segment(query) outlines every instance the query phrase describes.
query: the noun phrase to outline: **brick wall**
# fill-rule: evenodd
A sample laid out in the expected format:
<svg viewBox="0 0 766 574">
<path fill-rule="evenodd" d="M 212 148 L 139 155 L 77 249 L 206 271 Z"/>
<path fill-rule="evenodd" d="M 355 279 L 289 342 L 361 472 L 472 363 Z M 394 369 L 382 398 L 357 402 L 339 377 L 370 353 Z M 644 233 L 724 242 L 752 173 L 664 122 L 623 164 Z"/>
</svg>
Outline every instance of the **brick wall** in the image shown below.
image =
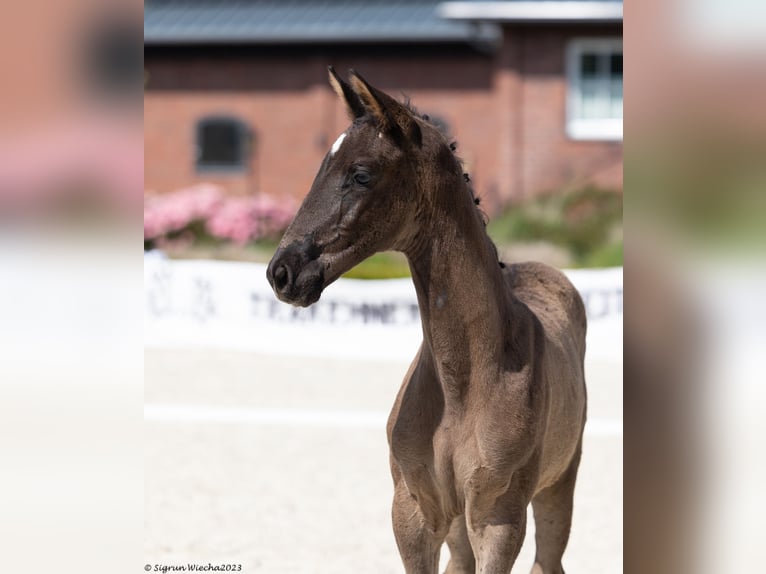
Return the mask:
<svg viewBox="0 0 766 574">
<path fill-rule="evenodd" d="M 520 73 L 523 79 L 517 112 L 520 117 L 520 133 L 517 137 L 517 149 L 513 152 L 520 155 L 521 172 L 517 190 L 520 196 L 565 188 L 572 188 L 590 184 L 615 189 L 622 189 L 622 141 L 580 141 L 570 139 L 566 133 L 566 107 L 567 85 L 565 67 L 565 53 L 568 40 L 579 37 L 612 37 L 621 35 L 621 30 L 603 27 L 551 28 L 523 28 L 507 31 L 504 46 L 518 45 Z"/>
<path fill-rule="evenodd" d="M 380 48 L 372 45 L 315 49 L 295 47 L 271 48 L 146 49 L 145 65 L 149 76 L 145 98 L 145 181 L 147 190 L 164 192 L 204 181 L 220 183 L 236 194 L 264 192 L 303 198 L 327 149 L 349 123 L 342 106 L 327 84 L 326 65 L 333 64 L 340 72 L 355 67 L 373 84 L 395 95 L 407 94 L 419 110 L 447 121 L 478 191 L 490 212 L 518 196 L 590 182 L 621 189 L 622 143 L 573 142 L 564 133 L 564 46 L 572 33 L 593 35 L 591 30 L 578 30 L 565 34 L 554 28 L 541 32 L 530 29 L 508 30 L 502 48 L 494 55 L 456 46 Z M 195 131 L 197 120 L 209 115 L 237 116 L 252 129 L 255 139 L 248 165 L 241 172 L 222 174 L 195 170 Z"/>
</svg>

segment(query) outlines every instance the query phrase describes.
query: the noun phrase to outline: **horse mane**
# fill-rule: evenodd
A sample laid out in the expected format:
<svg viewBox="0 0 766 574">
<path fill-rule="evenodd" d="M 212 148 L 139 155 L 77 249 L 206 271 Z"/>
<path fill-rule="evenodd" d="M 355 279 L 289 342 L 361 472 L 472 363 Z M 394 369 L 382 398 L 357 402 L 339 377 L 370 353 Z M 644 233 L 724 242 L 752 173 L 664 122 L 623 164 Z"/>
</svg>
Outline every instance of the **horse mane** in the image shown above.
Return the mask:
<svg viewBox="0 0 766 574">
<path fill-rule="evenodd" d="M 453 136 L 449 133 L 443 127 L 432 122 L 428 114 L 421 114 L 412 103 L 409 97 L 405 97 L 405 99 L 402 103 L 411 114 L 425 122 L 443 136 L 448 143 L 449 148 L 461 169 L 464 167 L 464 160 L 456 154 L 457 146 L 457 142 Z M 485 211 L 480 207 L 481 198 L 477 195 L 470 176 L 467 172 L 463 171 L 463 176 L 466 188 L 470 194 L 473 203 L 484 226 L 486 238 L 490 245 L 501 268 L 505 268 L 505 263 L 499 260 L 498 248 L 486 232 L 486 228 L 489 220 L 489 218 Z"/>
</svg>

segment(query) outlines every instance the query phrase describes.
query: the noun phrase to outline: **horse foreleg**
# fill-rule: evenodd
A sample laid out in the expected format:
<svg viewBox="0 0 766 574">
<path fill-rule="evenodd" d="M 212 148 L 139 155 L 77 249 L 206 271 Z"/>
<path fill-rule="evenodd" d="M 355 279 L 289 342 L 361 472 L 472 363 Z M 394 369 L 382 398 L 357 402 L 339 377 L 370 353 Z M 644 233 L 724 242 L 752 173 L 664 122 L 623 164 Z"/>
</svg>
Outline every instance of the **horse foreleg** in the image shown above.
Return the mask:
<svg viewBox="0 0 766 574">
<path fill-rule="evenodd" d="M 514 476 L 508 488 L 498 495 L 498 484 L 482 480 L 482 473 L 475 473 L 474 480 L 469 481 L 466 499 L 466 516 L 468 536 L 476 559 L 476 574 L 509 574 L 515 562 L 524 540 L 526 529 L 526 511 L 529 501 L 529 495 L 518 475 Z"/>
<path fill-rule="evenodd" d="M 454 519 L 446 538 L 446 541 L 450 551 L 450 559 L 444 574 L 475 574 L 476 561 L 470 543 L 466 526 L 465 515 L 460 515 Z"/>
<path fill-rule="evenodd" d="M 526 528 L 526 512 L 520 512 L 516 515 L 509 518 L 506 522 L 485 524 L 469 532 L 469 537 L 476 556 L 476 574 L 509 574 L 517 557 L 524 539 Z"/>
<path fill-rule="evenodd" d="M 407 574 L 437 574 L 438 569 L 440 548 L 444 540 L 445 532 L 437 532 L 424 516 L 418 504 L 412 496 L 404 481 L 400 479 L 396 484 L 392 512 L 393 528 L 399 552 Z"/>
</svg>

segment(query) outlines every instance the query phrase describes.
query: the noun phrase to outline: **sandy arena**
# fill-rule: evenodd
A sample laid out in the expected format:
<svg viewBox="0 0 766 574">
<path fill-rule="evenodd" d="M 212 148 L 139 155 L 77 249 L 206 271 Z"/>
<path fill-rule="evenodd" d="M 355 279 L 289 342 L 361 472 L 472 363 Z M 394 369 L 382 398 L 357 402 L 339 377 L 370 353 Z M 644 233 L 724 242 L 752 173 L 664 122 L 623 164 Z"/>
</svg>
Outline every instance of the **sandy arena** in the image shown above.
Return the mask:
<svg viewBox="0 0 766 574">
<path fill-rule="evenodd" d="M 145 354 L 145 557 L 147 565 L 240 564 L 242 572 L 342 574 L 403 572 L 390 525 L 390 504 L 393 490 L 388 465 L 385 420 L 408 364 L 400 361 L 380 362 L 264 355 L 250 352 L 187 348 L 175 350 L 151 348 Z M 622 363 L 588 362 L 586 371 L 589 388 L 589 421 L 576 493 L 574 523 L 564 565 L 569 574 L 615 574 L 622 571 Z M 528 573 L 534 557 L 534 529 L 530 511 L 526 540 L 513 573 Z M 445 546 L 441 568 L 445 567 L 448 554 Z"/>
</svg>

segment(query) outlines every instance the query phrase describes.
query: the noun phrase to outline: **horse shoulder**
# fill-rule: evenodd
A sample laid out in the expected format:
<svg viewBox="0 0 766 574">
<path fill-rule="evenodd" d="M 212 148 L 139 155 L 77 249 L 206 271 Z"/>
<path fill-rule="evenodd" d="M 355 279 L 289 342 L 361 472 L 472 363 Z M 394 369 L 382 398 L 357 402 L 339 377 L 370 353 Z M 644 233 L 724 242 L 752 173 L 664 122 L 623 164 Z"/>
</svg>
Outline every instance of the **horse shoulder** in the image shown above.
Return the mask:
<svg viewBox="0 0 766 574">
<path fill-rule="evenodd" d="M 541 322 L 548 339 L 564 336 L 573 336 L 580 342 L 584 352 L 584 340 L 587 324 L 584 304 L 579 293 L 564 273 L 550 266 L 536 262 L 525 262 L 507 266 L 505 270 L 506 283 L 512 295 L 527 306 Z"/>
<path fill-rule="evenodd" d="M 532 332 L 524 336 L 523 346 L 533 351 L 523 358 L 519 356 L 509 357 L 503 369 L 496 375 L 496 379 L 485 386 L 487 390 L 483 408 L 477 410 L 477 435 L 480 439 L 480 451 L 484 460 L 503 461 L 502 467 L 517 466 L 519 461 L 527 459 L 540 440 L 540 417 L 545 415 L 548 391 L 543 378 L 542 361 L 542 339 L 539 334 Z M 538 327 L 532 327 L 533 331 L 538 331 Z M 520 352 L 516 349 L 510 353 Z"/>
<path fill-rule="evenodd" d="M 424 349 L 422 344 L 420 350 L 411 364 L 398 393 L 387 423 L 387 435 L 392 456 L 401 464 L 418 464 L 430 458 L 431 444 L 432 438 L 441 420 L 444 406 L 443 396 L 431 362 L 423 359 Z"/>
</svg>

